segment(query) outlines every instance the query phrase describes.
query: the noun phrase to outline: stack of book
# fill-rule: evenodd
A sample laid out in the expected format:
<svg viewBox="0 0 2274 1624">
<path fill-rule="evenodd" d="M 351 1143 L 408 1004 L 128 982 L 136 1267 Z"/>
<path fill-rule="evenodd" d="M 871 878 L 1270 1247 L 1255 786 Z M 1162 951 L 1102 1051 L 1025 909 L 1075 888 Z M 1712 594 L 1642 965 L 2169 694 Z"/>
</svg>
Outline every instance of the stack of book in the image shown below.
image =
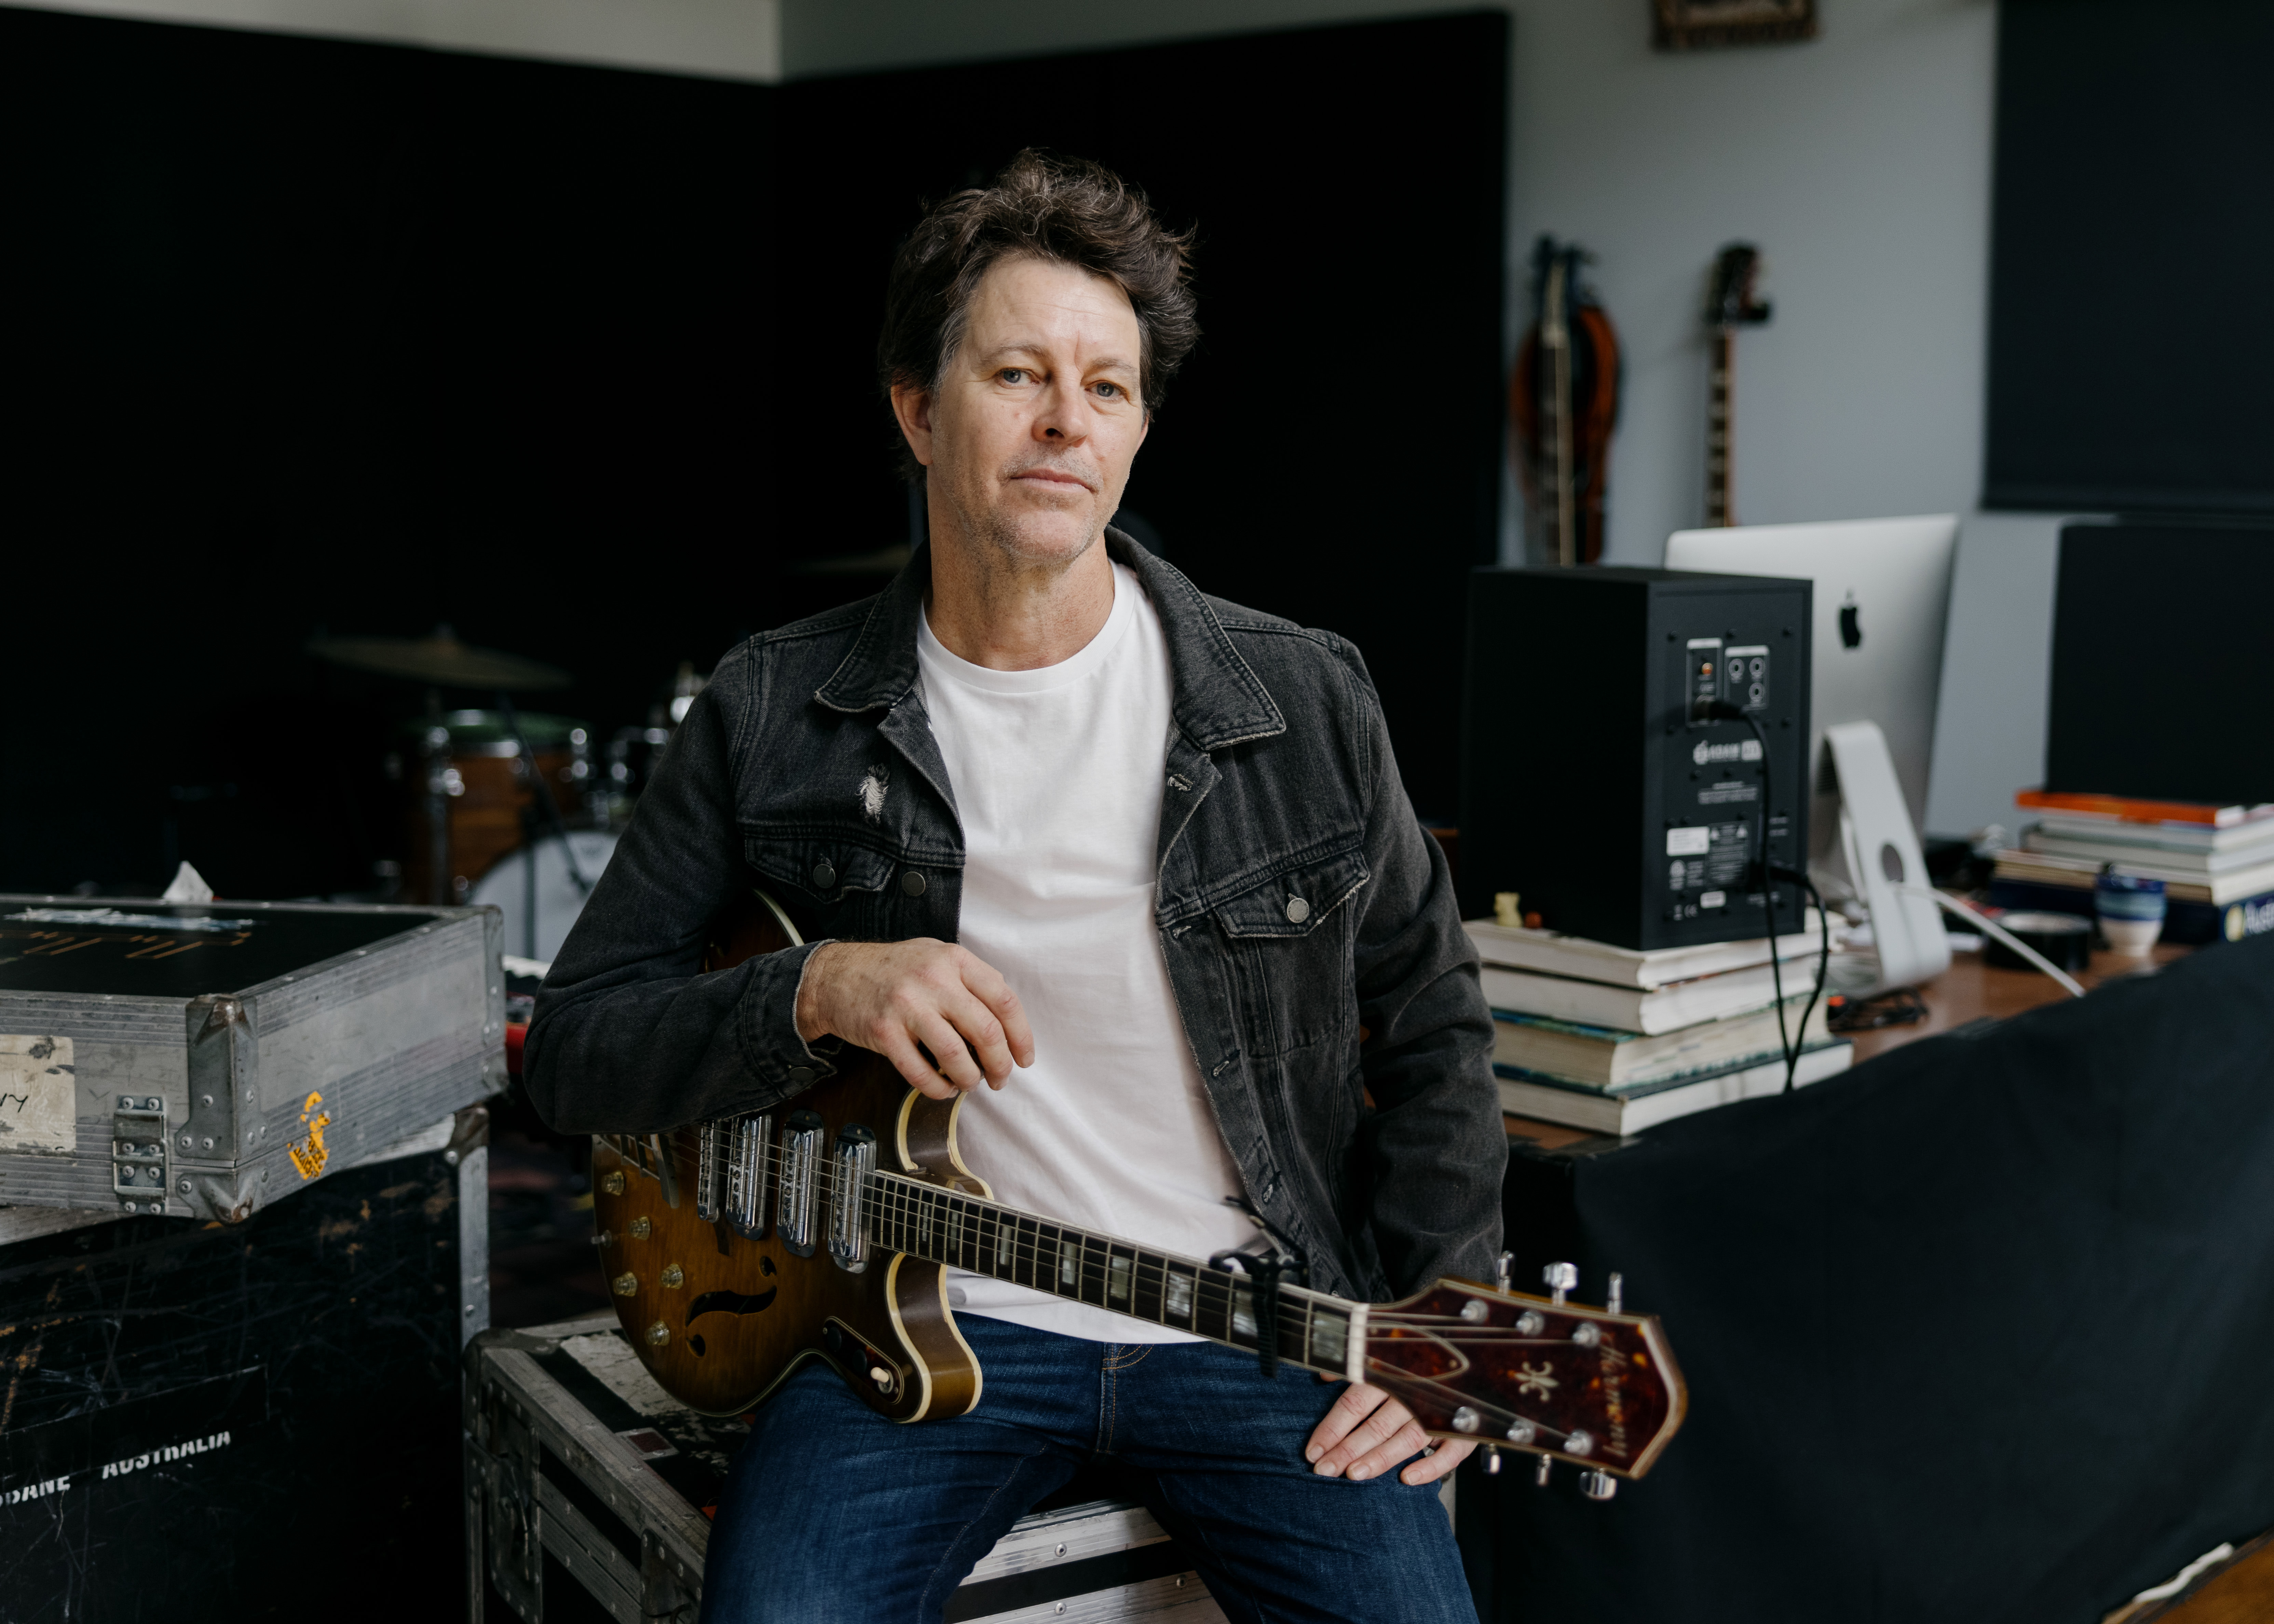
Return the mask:
<svg viewBox="0 0 2274 1624">
<path fill-rule="evenodd" d="M 1832 1076 L 1852 1064 L 1852 1045 L 1828 1036 L 1821 999 L 1802 1022 L 1817 981 L 1822 922 L 1811 911 L 1805 931 L 1777 938 L 1773 974 L 1771 943 L 1764 938 L 1643 952 L 1547 931 L 1471 921 L 1465 926 L 1483 959 L 1482 981 L 1495 1022 L 1495 1067 L 1505 1110 L 1521 1116 L 1624 1135 L 1710 1107 L 1783 1090 L 1787 1071 L 1776 1004 L 1777 973 L 1785 995 L 1784 1029 L 1803 1044 L 1795 1086 Z"/>
<path fill-rule="evenodd" d="M 2095 881 L 2104 867 L 2165 883 L 2168 910 L 2162 939 L 2187 945 L 2238 939 L 2274 929 L 2274 805 L 2225 806 L 2032 790 L 2016 795 L 2017 808 L 2037 821 L 2024 831 L 2020 847 L 1998 853 L 1989 899 L 1995 906 L 2093 914 Z"/>
</svg>

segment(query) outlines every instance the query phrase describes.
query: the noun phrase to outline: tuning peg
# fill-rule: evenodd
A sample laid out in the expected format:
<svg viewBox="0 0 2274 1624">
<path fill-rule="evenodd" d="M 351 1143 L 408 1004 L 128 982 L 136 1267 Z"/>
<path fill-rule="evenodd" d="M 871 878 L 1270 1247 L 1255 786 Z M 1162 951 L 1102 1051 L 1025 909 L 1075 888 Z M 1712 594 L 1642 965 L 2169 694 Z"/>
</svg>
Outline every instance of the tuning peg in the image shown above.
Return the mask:
<svg viewBox="0 0 2274 1624">
<path fill-rule="evenodd" d="M 1542 1454 L 1537 1460 L 1534 1482 L 1536 1487 L 1544 1488 L 1548 1486 L 1553 1465 L 1552 1457 Z"/>
<path fill-rule="evenodd" d="M 1501 1457 L 1498 1450 L 1487 1447 L 1483 1471 L 1487 1475 L 1499 1475 L 1501 1471 Z"/>
<path fill-rule="evenodd" d="M 1597 1500 L 1607 1500 L 1614 1497 L 1617 1489 L 1617 1479 L 1606 1471 L 1600 1470 L 1590 1470 L 1582 1472 L 1579 1480 L 1580 1492 L 1587 1498 Z"/>
<path fill-rule="evenodd" d="M 1606 1300 L 1607 1312 L 1615 1314 L 1623 1312 L 1623 1281 L 1622 1273 L 1613 1272 L 1609 1274 Z"/>
<path fill-rule="evenodd" d="M 1549 1263 L 1542 1271 L 1543 1281 L 1551 1289 L 1551 1303 L 1561 1305 L 1566 1301 L 1567 1294 L 1577 1285 L 1578 1272 L 1576 1265 L 1567 1260 Z"/>
<path fill-rule="evenodd" d="M 1512 1252 L 1503 1251 L 1499 1254 L 1497 1261 L 1497 1283 L 1500 1289 L 1504 1292 L 1510 1290 L 1514 1255 Z"/>
</svg>

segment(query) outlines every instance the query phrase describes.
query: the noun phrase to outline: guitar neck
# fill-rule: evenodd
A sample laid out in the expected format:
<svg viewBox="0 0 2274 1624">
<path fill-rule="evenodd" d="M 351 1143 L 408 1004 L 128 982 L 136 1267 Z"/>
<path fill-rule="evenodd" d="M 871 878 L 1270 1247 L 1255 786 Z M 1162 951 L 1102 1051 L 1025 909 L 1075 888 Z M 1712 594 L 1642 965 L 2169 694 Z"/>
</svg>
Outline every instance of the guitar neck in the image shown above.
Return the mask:
<svg viewBox="0 0 2274 1624">
<path fill-rule="evenodd" d="M 865 1229 L 873 1246 L 952 1267 L 1239 1349 L 1257 1349 L 1256 1282 L 1228 1270 L 1052 1221 L 898 1174 L 877 1172 L 868 1176 Z M 1363 1307 L 1301 1288 L 1284 1285 L 1277 1289 L 1277 1350 L 1280 1360 L 1339 1378 L 1349 1376 L 1353 1338 L 1363 1339 Z"/>
<path fill-rule="evenodd" d="M 1716 326 L 1712 335 L 1707 410 L 1706 526 L 1722 527 L 1736 523 L 1731 503 L 1731 395 L 1734 332 L 1729 326 Z"/>
</svg>

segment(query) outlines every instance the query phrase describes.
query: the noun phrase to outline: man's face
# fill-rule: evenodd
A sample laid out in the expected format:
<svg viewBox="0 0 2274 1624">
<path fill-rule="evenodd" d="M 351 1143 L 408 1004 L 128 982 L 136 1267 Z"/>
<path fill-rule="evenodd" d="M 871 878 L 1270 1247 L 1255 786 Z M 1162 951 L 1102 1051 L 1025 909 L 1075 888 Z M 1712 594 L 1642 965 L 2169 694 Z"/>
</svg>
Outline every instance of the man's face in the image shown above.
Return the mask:
<svg viewBox="0 0 2274 1624">
<path fill-rule="evenodd" d="M 1127 297 L 1113 281 L 1061 263 L 1022 256 L 994 264 L 974 291 L 960 350 L 946 366 L 936 395 L 895 388 L 894 405 L 915 455 L 925 466 L 935 512 L 943 500 L 966 540 L 1014 567 L 1069 563 L 1096 541 L 1118 507 L 1148 425 L 1139 393 L 1140 328 Z"/>
</svg>

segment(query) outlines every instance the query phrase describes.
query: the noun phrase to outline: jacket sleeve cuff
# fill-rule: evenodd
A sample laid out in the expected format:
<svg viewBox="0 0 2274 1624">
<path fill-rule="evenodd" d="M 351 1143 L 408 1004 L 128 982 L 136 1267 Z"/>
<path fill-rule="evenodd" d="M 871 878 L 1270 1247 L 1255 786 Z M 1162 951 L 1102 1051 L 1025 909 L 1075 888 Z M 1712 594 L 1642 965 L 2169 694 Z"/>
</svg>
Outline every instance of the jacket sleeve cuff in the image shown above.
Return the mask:
<svg viewBox="0 0 2274 1624">
<path fill-rule="evenodd" d="M 753 959 L 750 978 L 742 1000 L 738 1037 L 743 1064 L 753 1079 L 774 1099 L 788 1098 L 835 1074 L 844 1044 L 835 1037 L 823 1037 L 809 1044 L 797 1034 L 795 1019 L 798 995 L 809 964 L 822 942 L 811 942 Z"/>
</svg>

